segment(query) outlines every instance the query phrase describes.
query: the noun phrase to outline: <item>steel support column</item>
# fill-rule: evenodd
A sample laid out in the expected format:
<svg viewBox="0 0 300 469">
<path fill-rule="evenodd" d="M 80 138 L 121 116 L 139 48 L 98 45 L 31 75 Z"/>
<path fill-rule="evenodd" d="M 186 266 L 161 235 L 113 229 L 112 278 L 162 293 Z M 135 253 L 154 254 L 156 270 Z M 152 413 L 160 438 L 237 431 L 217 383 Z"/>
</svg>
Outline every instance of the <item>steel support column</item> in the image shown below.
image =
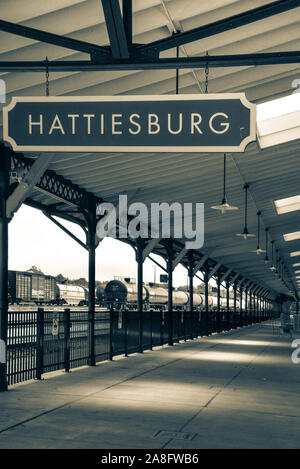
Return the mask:
<svg viewBox="0 0 300 469">
<path fill-rule="evenodd" d="M 249 324 L 252 324 L 253 320 L 253 306 L 252 302 L 253 300 L 252 295 L 252 291 L 250 287 L 249 292 Z"/>
<path fill-rule="evenodd" d="M 248 325 L 249 324 L 248 311 L 248 288 L 245 288 L 245 319 L 246 317 L 245 321 L 245 325 Z"/>
<path fill-rule="evenodd" d="M 87 225 L 88 229 L 87 234 L 88 262 L 88 354 L 88 365 L 95 366 L 96 362 L 95 357 L 95 267 L 96 245 L 96 203 L 95 199 L 91 197 L 89 201 L 88 213 L 86 215 Z"/>
<path fill-rule="evenodd" d="M 173 258 L 174 254 L 173 250 L 172 241 L 171 238 L 168 243 L 167 250 L 167 262 L 168 284 L 168 315 L 169 335 L 168 344 L 173 346 Z"/>
<path fill-rule="evenodd" d="M 243 325 L 243 290 L 241 285 L 240 288 L 240 322 L 239 320 L 240 324 L 240 327 L 244 326 Z"/>
<path fill-rule="evenodd" d="M 0 147 L 0 255 L 0 334 L 0 391 L 7 391 L 6 353 L 8 318 L 8 220 L 6 216 L 6 204 L 9 186 L 9 180 L 10 158 L 7 150 L 2 144 Z"/>
<path fill-rule="evenodd" d="M 229 299 L 229 288 L 230 284 L 228 280 L 226 282 L 226 314 L 227 316 L 226 321 L 226 325 L 228 331 L 230 328 L 230 316 Z"/>
<path fill-rule="evenodd" d="M 233 284 L 234 299 L 233 304 L 234 321 L 234 325 L 235 329 L 237 327 L 236 314 L 237 310 L 236 306 L 237 298 L 237 289 L 236 280 Z"/>
<path fill-rule="evenodd" d="M 137 307 L 139 318 L 139 352 L 143 354 L 143 263 L 144 259 L 143 256 L 144 244 L 142 239 L 138 237 L 137 242 L 136 256 L 137 266 Z"/>
<path fill-rule="evenodd" d="M 193 256 L 193 252 L 189 250 L 188 259 L 188 266 L 189 286 L 189 306 L 191 322 L 191 339 L 193 339 L 193 312 L 194 307 L 193 302 L 193 293 L 194 295 L 193 286 L 193 277 L 194 277 L 193 273 L 194 263 Z"/>
</svg>

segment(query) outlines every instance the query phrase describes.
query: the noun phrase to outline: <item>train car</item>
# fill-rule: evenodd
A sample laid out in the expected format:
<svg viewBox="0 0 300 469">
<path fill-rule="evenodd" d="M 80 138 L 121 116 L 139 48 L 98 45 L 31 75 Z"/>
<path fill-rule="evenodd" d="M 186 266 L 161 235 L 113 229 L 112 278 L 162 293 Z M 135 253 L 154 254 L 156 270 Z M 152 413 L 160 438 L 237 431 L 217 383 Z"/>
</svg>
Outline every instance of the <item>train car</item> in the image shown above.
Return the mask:
<svg viewBox="0 0 300 469">
<path fill-rule="evenodd" d="M 102 285 L 98 285 L 100 286 L 96 287 L 95 294 L 96 302 L 98 306 L 103 306 L 105 303 L 105 295 L 104 297 L 105 287 Z"/>
<path fill-rule="evenodd" d="M 148 302 L 151 306 L 160 305 L 166 305 L 168 301 L 168 292 L 165 288 L 161 287 L 156 287 L 151 285 L 146 287 L 148 294 Z"/>
<path fill-rule="evenodd" d="M 137 284 L 124 280 L 111 280 L 106 286 L 104 290 L 104 299 L 106 303 L 113 305 L 116 307 L 122 307 L 137 308 Z M 143 285 L 143 300 L 145 308 L 151 308 L 166 309 L 168 302 L 168 289 L 150 283 L 149 285 Z M 189 293 L 178 290 L 173 290 L 173 308 L 182 310 L 187 308 L 189 303 Z M 194 294 L 193 299 L 194 307 L 200 309 L 203 304 L 203 295 Z"/>
<path fill-rule="evenodd" d="M 9 300 L 11 304 L 18 303 L 16 304 L 27 302 L 38 304 L 47 304 L 53 302 L 55 299 L 55 279 L 51 276 L 33 272 L 9 271 L 8 274 L 8 284 Z"/>
<path fill-rule="evenodd" d="M 193 296 L 193 304 L 195 308 L 199 308 L 203 306 L 204 302 L 204 296 L 199 294 L 194 293 Z"/>
<path fill-rule="evenodd" d="M 130 306 L 137 303 L 137 285 L 133 283 L 127 282 L 123 280 L 113 280 L 108 282 L 105 288 L 104 293 L 104 297 L 106 302 L 110 304 L 119 305 L 123 305 L 127 304 Z M 148 300 L 148 293 L 145 287 L 143 285 L 143 300 Z"/>
<path fill-rule="evenodd" d="M 86 302 L 86 293 L 84 288 L 80 286 L 75 285 L 63 284 L 56 284 L 56 300 L 57 304 L 62 305 L 78 306 L 82 304 L 82 302 Z"/>
</svg>

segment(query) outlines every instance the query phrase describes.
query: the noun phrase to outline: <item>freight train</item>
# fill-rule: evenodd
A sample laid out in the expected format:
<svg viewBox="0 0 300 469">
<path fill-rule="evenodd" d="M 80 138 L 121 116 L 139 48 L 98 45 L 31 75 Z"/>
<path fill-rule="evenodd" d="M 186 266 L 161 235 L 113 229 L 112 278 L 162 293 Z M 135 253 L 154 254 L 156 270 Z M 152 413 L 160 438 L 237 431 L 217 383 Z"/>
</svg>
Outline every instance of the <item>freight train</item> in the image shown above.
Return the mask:
<svg viewBox="0 0 300 469">
<path fill-rule="evenodd" d="M 36 305 L 81 306 L 87 306 L 88 302 L 88 289 L 80 286 L 68 284 L 57 283 L 54 277 L 35 272 L 31 272 L 9 271 L 8 277 L 9 304 L 20 304 L 33 303 Z M 137 285 L 128 279 L 120 280 L 115 279 L 108 282 L 104 288 L 103 284 L 95 289 L 95 302 L 97 306 L 111 307 L 117 309 L 137 309 Z M 153 309 L 166 310 L 168 303 L 168 292 L 167 288 L 150 283 L 147 285 L 143 285 L 143 301 L 144 309 Z M 185 291 L 173 290 L 173 306 L 174 310 L 187 310 L 189 307 L 189 293 Z M 193 293 L 193 303 L 194 309 L 200 311 L 205 308 L 205 296 L 200 293 Z M 210 311 L 216 311 L 218 306 L 216 294 L 208 296 L 208 307 Z M 227 310 L 227 303 L 226 298 L 220 297 L 220 310 Z M 233 310 L 234 304 L 232 297 L 229 300 L 229 308 Z M 236 304 L 237 311 L 240 307 L 240 301 L 237 297 Z M 244 299 L 241 308 L 245 309 Z"/>
<path fill-rule="evenodd" d="M 96 289 L 96 295 L 97 299 L 107 305 L 116 309 L 137 309 L 137 285 L 125 280 L 112 280 L 108 282 L 103 293 L 103 288 Z M 143 285 L 143 303 L 145 309 L 154 309 L 166 310 L 168 302 L 168 289 L 150 283 L 149 285 Z M 174 310 L 184 310 L 189 308 L 189 293 L 184 291 L 173 290 L 173 306 Z M 195 310 L 201 311 L 205 306 L 205 297 L 203 294 L 193 293 L 193 305 Z M 217 309 L 217 297 L 209 295 L 208 298 L 208 306 L 211 311 Z M 227 308 L 227 300 L 224 298 L 220 298 L 221 305 L 221 309 Z M 233 299 L 230 298 L 228 307 L 233 308 Z M 237 298 L 237 308 L 239 308 L 239 301 Z"/>
<path fill-rule="evenodd" d="M 36 305 L 66 305 L 83 306 L 87 304 L 87 297 L 88 293 L 87 289 L 80 286 L 57 283 L 54 277 L 35 272 L 8 271 L 8 296 L 10 304 L 33 303 Z"/>
</svg>

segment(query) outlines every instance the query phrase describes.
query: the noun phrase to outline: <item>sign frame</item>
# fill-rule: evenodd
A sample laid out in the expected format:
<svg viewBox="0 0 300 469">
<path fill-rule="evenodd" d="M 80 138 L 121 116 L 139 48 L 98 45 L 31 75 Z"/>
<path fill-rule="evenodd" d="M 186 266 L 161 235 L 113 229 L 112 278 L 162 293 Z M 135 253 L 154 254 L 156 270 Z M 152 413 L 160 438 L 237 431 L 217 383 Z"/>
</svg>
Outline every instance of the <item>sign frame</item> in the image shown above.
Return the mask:
<svg viewBox="0 0 300 469">
<path fill-rule="evenodd" d="M 151 153 L 156 152 L 168 152 L 191 153 L 199 152 L 203 153 L 208 152 L 220 153 L 233 152 L 244 152 L 247 145 L 251 142 L 256 141 L 256 105 L 247 100 L 245 93 L 213 93 L 209 94 L 192 94 L 170 95 L 124 95 L 102 96 L 57 96 L 45 97 L 41 96 L 27 97 L 28 96 L 12 97 L 11 103 L 3 108 L 3 139 L 10 144 L 15 151 L 58 152 L 68 153 L 79 152 L 147 152 Z M 38 102 L 42 103 L 83 102 L 123 102 L 146 101 L 188 101 L 190 100 L 197 101 L 210 100 L 240 100 L 243 105 L 250 110 L 250 133 L 241 142 L 239 146 L 152 146 L 97 146 L 60 146 L 52 145 L 48 146 L 38 145 L 18 145 L 14 139 L 9 134 L 9 130 L 8 113 L 15 107 L 17 103 L 34 103 Z"/>
</svg>

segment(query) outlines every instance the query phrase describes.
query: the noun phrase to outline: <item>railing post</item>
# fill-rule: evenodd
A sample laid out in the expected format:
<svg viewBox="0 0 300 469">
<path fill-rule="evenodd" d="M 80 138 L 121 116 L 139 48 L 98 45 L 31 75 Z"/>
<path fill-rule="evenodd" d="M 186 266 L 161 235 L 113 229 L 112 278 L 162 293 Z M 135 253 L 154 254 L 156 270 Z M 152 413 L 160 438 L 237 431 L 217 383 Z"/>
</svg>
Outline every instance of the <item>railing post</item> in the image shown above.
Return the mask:
<svg viewBox="0 0 300 469">
<path fill-rule="evenodd" d="M 220 272 L 218 272 L 217 277 L 217 302 L 216 321 L 216 332 L 220 333 L 221 331 L 221 323 L 220 304 L 220 280 L 221 276 Z"/>
<path fill-rule="evenodd" d="M 252 324 L 253 322 L 253 297 L 251 287 L 249 290 L 249 324 Z"/>
<path fill-rule="evenodd" d="M 139 353 L 143 353 L 143 250 L 144 246 L 142 238 L 137 238 L 136 260 L 137 262 L 137 307 L 139 319 Z"/>
<path fill-rule="evenodd" d="M 188 253 L 188 267 L 189 287 L 189 307 L 191 318 L 190 317 L 191 323 L 191 339 L 195 338 L 194 337 L 193 330 L 194 324 L 193 309 L 194 311 L 193 297 L 194 293 L 193 284 L 193 277 L 194 277 L 193 273 L 194 265 L 193 252 L 190 250 Z"/>
<path fill-rule="evenodd" d="M 172 239 L 168 240 L 167 253 L 167 262 L 168 284 L 168 328 L 169 334 L 168 343 L 169 345 L 173 345 L 173 252 Z"/>
<path fill-rule="evenodd" d="M 150 323 L 150 350 L 152 350 L 153 346 L 153 316 L 152 312 L 153 313 L 151 309 L 150 309 L 149 313 L 150 315 L 149 319 Z"/>
<path fill-rule="evenodd" d="M 162 347 L 164 338 L 163 329 L 163 312 L 161 309 L 160 314 L 160 344 Z"/>
<path fill-rule="evenodd" d="M 70 370 L 70 326 L 71 328 L 70 319 L 70 309 L 66 309 L 65 308 L 63 317 L 64 323 L 64 362 L 65 372 L 69 372 Z"/>
<path fill-rule="evenodd" d="M 109 348 L 109 360 L 112 361 L 113 359 L 113 333 L 114 323 L 113 325 L 114 319 L 114 312 L 112 308 L 110 311 L 110 331 Z"/>
<path fill-rule="evenodd" d="M 123 311 L 124 317 L 124 349 L 125 357 L 129 356 L 128 355 L 128 311 L 126 310 Z"/>
<path fill-rule="evenodd" d="M 180 341 L 180 327 L 181 315 L 182 313 L 179 309 L 177 312 L 177 335 L 176 342 L 179 343 Z"/>
<path fill-rule="evenodd" d="M 208 306 L 208 286 L 209 278 L 208 280 L 209 272 L 209 268 L 206 262 L 205 267 L 204 273 L 205 293 L 205 302 L 204 321 L 204 335 L 207 336 L 208 336 L 208 315 L 209 311 Z"/>
<path fill-rule="evenodd" d="M 245 325 L 249 325 L 248 310 L 248 290 L 246 287 L 245 292 Z"/>
<path fill-rule="evenodd" d="M 234 328 L 238 327 L 237 326 L 236 316 L 237 310 L 236 306 L 237 300 L 237 291 L 236 282 L 235 280 L 233 285 L 234 297 L 233 307 L 234 321 Z"/>
<path fill-rule="evenodd" d="M 43 369 L 43 363 L 44 341 L 44 309 L 42 308 L 38 308 L 37 313 L 37 330 L 36 351 L 36 377 L 37 381 L 42 379 Z"/>
</svg>

